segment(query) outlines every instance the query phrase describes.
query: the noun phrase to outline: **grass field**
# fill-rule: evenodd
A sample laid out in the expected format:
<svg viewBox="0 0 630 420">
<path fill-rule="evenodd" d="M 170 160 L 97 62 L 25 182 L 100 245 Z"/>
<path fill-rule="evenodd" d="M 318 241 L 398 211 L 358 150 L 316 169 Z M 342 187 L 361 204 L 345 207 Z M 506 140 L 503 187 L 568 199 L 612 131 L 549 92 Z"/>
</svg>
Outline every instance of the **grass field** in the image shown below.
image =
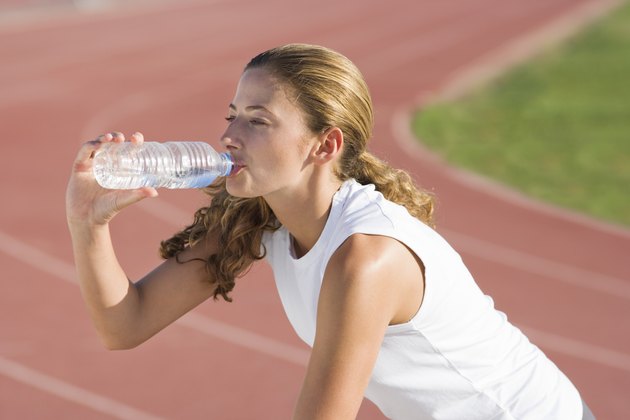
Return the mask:
<svg viewBox="0 0 630 420">
<path fill-rule="evenodd" d="M 447 161 L 497 180 L 539 199 L 620 224 L 630 225 L 630 2 L 565 44 L 512 71 L 488 87 L 454 103 L 435 103 L 419 111 L 413 120 L 413 130 L 425 145 L 445 157 Z"/>
</svg>

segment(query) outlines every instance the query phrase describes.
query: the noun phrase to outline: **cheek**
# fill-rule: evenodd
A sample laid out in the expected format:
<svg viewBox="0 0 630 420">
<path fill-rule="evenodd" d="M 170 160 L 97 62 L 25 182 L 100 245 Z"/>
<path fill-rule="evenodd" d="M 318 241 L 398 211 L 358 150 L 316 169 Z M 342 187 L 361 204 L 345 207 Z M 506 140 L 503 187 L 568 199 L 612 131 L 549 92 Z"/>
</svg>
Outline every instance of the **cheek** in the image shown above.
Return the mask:
<svg viewBox="0 0 630 420">
<path fill-rule="evenodd" d="M 277 152 L 281 155 L 280 162 L 285 171 L 290 173 L 288 175 L 289 177 L 293 173 L 293 177 L 303 170 L 308 163 L 309 150 L 304 147 L 297 148 L 293 147 L 292 149 L 284 148 Z"/>
<path fill-rule="evenodd" d="M 294 176 L 302 170 L 307 162 L 315 141 L 312 135 L 306 135 L 301 129 L 292 129 L 290 130 L 280 130 L 276 132 L 270 133 L 263 139 L 258 139 L 249 143 L 249 153 L 256 164 L 252 167 L 252 171 L 258 173 L 270 176 L 275 176 L 281 174 L 284 176 Z"/>
</svg>

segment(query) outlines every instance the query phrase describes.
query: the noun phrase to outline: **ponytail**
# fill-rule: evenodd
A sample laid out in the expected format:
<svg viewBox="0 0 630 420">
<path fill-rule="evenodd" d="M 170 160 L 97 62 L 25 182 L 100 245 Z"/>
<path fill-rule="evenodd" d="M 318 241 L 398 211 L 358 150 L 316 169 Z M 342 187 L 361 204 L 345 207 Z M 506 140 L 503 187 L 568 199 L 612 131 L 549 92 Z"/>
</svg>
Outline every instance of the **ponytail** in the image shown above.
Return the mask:
<svg viewBox="0 0 630 420">
<path fill-rule="evenodd" d="M 363 151 L 356 159 L 341 159 L 342 169 L 339 175 L 342 179 L 353 178 L 361 184 L 374 184 L 377 191 L 381 192 L 385 198 L 400 205 L 404 206 L 411 215 L 429 226 L 434 227 L 433 217 L 435 201 L 433 195 L 418 188 L 414 183 L 411 177 L 406 171 L 394 168 L 367 151 Z M 343 166 L 347 167 L 345 172 Z"/>
</svg>

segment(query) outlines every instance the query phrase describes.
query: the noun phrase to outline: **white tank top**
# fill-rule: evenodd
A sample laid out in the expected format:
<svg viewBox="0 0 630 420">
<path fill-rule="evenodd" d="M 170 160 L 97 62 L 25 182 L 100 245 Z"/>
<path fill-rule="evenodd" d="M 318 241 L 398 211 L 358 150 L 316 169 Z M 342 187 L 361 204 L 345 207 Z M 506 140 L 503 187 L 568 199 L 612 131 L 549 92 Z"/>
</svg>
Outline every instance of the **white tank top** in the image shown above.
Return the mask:
<svg viewBox="0 0 630 420">
<path fill-rule="evenodd" d="M 459 256 L 439 234 L 413 217 L 402 207 L 387 200 L 370 185 L 362 186 L 352 179 L 345 182 L 335 195 L 326 225 L 314 247 L 303 257 L 296 260 L 289 232 L 284 228 L 264 235 L 263 241 L 284 309 L 294 329 L 303 341 L 312 347 L 315 335 L 317 304 L 324 272 L 331 256 L 344 240 L 354 233 L 374 234 L 392 237 L 404 244 L 421 259 L 425 267 L 425 294 L 420 310 L 408 323 L 388 326 L 365 396 L 377 405 L 387 417 L 398 420 L 421 419 L 483 420 L 494 419 L 542 420 L 546 419 L 579 420 L 582 415 L 581 397 L 575 387 L 555 365 L 495 308 L 492 299 L 482 293 Z"/>
</svg>

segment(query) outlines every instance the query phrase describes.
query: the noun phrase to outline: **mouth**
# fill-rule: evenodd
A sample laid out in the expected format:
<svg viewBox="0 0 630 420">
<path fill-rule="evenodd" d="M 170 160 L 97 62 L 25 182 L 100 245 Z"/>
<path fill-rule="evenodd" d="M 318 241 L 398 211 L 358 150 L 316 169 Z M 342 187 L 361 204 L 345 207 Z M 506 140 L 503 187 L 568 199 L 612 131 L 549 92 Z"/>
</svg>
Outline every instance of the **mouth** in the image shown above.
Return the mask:
<svg viewBox="0 0 630 420">
<path fill-rule="evenodd" d="M 231 177 L 235 176 L 243 170 L 246 166 L 241 162 L 237 162 L 239 161 L 235 162 L 231 171 L 229 175 L 229 177 Z"/>
</svg>

